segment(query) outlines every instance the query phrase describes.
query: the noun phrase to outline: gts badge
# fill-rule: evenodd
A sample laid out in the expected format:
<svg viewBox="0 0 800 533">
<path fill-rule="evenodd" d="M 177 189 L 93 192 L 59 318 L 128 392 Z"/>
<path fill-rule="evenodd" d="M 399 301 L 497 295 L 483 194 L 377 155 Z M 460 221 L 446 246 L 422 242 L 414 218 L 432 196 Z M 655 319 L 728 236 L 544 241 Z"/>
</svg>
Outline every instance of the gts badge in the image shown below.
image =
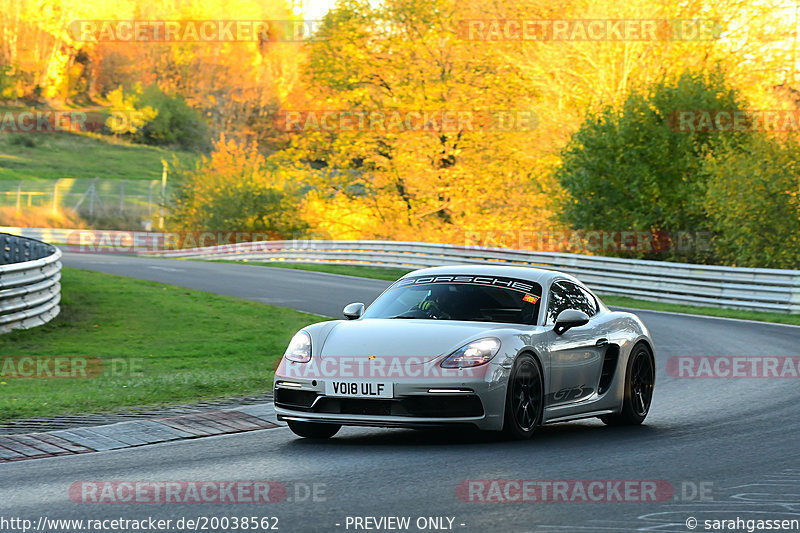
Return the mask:
<svg viewBox="0 0 800 533">
<path fill-rule="evenodd" d="M 565 401 L 576 400 L 590 394 L 594 390 L 583 385 L 582 384 L 581 386 L 561 389 L 552 395 L 554 401 Z"/>
</svg>

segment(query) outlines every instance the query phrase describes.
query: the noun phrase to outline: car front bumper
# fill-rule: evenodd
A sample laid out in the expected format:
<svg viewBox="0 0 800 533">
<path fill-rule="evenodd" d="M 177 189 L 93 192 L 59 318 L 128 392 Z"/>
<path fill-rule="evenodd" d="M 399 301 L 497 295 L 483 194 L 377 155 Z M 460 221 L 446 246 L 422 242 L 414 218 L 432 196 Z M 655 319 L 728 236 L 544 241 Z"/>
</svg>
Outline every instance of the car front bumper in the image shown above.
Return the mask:
<svg viewBox="0 0 800 533">
<path fill-rule="evenodd" d="M 506 393 L 504 368 L 492 366 L 481 376 L 464 380 L 448 378 L 428 379 L 368 379 L 350 380 L 360 383 L 392 383 L 392 398 L 361 398 L 326 395 L 326 379 L 315 379 L 275 374 L 275 409 L 279 420 L 288 421 L 323 422 L 347 425 L 389 427 L 412 427 L 473 426 L 483 430 L 502 430 Z"/>
</svg>

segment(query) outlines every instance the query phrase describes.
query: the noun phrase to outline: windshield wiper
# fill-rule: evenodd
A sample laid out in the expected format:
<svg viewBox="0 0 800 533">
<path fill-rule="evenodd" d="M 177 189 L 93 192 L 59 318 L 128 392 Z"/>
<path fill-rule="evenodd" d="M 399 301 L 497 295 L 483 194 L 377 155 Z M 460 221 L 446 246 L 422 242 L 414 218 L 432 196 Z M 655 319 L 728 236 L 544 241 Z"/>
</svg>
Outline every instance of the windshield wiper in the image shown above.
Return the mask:
<svg viewBox="0 0 800 533">
<path fill-rule="evenodd" d="M 411 315 L 401 314 L 390 318 L 394 319 L 415 319 L 420 318 L 412 315 Z"/>
</svg>

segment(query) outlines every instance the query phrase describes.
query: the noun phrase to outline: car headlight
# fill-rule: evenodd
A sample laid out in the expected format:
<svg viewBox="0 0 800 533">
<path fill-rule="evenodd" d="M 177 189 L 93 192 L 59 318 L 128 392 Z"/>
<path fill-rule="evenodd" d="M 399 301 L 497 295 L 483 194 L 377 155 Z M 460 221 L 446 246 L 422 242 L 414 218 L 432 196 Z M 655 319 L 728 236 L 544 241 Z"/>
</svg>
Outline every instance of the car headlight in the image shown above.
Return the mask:
<svg viewBox="0 0 800 533">
<path fill-rule="evenodd" d="M 472 342 L 462 347 L 442 361 L 441 366 L 445 368 L 462 368 L 478 366 L 489 362 L 499 351 L 501 344 L 500 340 L 496 338 L 484 338 Z"/>
<path fill-rule="evenodd" d="M 311 357 L 311 339 L 308 333 L 304 331 L 300 331 L 293 337 L 284 355 L 285 358 L 291 361 L 303 363 L 310 361 Z"/>
</svg>

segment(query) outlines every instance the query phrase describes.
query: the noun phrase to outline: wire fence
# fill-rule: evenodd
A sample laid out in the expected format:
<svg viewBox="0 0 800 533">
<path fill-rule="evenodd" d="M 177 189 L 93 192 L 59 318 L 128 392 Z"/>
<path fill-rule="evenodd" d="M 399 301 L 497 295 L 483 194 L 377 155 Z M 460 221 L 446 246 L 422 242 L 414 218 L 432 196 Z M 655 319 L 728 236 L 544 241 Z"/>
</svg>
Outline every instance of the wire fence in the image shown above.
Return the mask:
<svg viewBox="0 0 800 533">
<path fill-rule="evenodd" d="M 163 198 L 167 193 L 160 180 L 75 179 L 65 178 L 57 180 L 44 180 L 0 181 L 0 206 L 19 215 L 34 208 L 50 210 L 54 213 L 72 213 L 88 220 L 102 218 L 121 218 L 138 220 L 144 222 L 162 215 Z"/>
</svg>

